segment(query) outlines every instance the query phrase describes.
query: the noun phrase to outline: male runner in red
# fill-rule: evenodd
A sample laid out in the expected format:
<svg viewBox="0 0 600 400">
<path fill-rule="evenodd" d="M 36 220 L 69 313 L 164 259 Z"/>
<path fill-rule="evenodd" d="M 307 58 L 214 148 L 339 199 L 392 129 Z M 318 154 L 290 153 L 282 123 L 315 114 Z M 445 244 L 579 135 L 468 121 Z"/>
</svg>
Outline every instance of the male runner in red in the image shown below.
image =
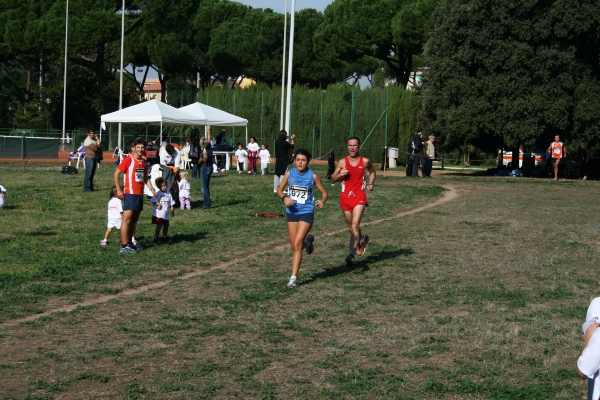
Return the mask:
<svg viewBox="0 0 600 400">
<path fill-rule="evenodd" d="M 558 176 L 559 164 L 562 158 L 566 157 L 566 149 L 564 145 L 560 140 L 560 136 L 556 134 L 554 142 L 551 143 L 548 149 L 551 152 L 552 160 L 554 163 L 554 182 L 558 182 Z"/>
<path fill-rule="evenodd" d="M 132 144 L 131 149 L 131 153 L 126 157 L 122 161 L 114 172 L 114 181 L 117 191 L 117 198 L 124 199 L 122 227 L 120 231 L 122 244 L 121 253 L 137 253 L 139 250 L 137 246 L 133 244 L 132 238 L 140 213 L 143 209 L 143 200 L 144 183 L 154 193 L 156 193 L 148 176 L 147 169 L 147 164 L 143 157 L 145 153 L 145 148 L 146 142 L 140 138 L 136 138 Z M 121 189 L 120 178 L 120 173 L 124 173 L 124 190 Z"/>
<path fill-rule="evenodd" d="M 350 232 L 349 253 L 346 259 L 346 265 L 351 266 L 354 262 L 355 254 L 361 256 L 365 253 L 365 249 L 369 239 L 368 235 L 362 236 L 360 226 L 361 218 L 366 206 L 368 206 L 367 198 L 365 190 L 365 170 L 369 170 L 369 182 L 366 187 L 368 191 L 373 191 L 376 174 L 372 164 L 369 159 L 363 157 L 358 155 L 360 148 L 360 138 L 353 137 L 348 140 L 348 149 L 349 155 L 342 160 L 338 161 L 335 172 L 331 175 L 331 182 L 336 182 L 341 181 L 342 187 L 340 197 L 340 206 L 344 214 L 347 225 Z"/>
</svg>

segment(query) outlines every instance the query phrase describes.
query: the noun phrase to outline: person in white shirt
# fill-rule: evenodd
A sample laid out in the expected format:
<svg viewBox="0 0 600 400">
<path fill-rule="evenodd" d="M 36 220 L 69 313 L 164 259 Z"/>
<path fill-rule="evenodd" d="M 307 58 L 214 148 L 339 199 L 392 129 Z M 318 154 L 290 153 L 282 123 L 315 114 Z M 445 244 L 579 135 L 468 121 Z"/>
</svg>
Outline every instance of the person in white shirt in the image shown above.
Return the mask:
<svg viewBox="0 0 600 400">
<path fill-rule="evenodd" d="M 248 153 L 243 148 L 243 146 L 240 142 L 238 145 L 238 150 L 236 150 L 235 155 L 237 159 L 238 167 L 238 172 L 241 174 L 244 170 L 244 164 L 246 160 Z"/>
<path fill-rule="evenodd" d="M 179 194 L 179 198 L 181 211 L 187 208 L 189 210 L 191 209 L 190 198 L 190 183 L 188 179 L 188 175 L 187 171 L 180 171 Z"/>
<path fill-rule="evenodd" d="M 258 153 L 260 149 L 259 145 L 256 141 L 255 137 L 250 137 L 250 141 L 247 146 L 248 158 L 248 173 L 252 173 L 256 174 L 256 162 L 259 157 Z"/>
<path fill-rule="evenodd" d="M 580 377 L 588 379 L 588 399 L 600 399 L 600 380 L 599 376 L 600 364 L 600 329 L 596 329 L 600 326 L 600 296 L 593 299 L 588 308 L 585 322 L 582 327 L 584 335 L 584 341 L 582 353 L 577 362 L 577 372 Z"/>
<path fill-rule="evenodd" d="M 112 186 L 110 193 L 110 200 L 108 203 L 107 216 L 108 218 L 107 229 L 105 233 L 104 238 L 100 243 L 100 245 L 104 246 L 108 245 L 108 239 L 111 233 L 113 228 L 121 229 L 122 220 L 123 216 L 123 210 L 121 200 L 117 196 L 117 191 L 116 186 Z"/>
<path fill-rule="evenodd" d="M 181 158 L 179 150 L 172 145 L 168 144 L 160 148 L 159 155 L 159 160 L 160 164 L 173 167 L 174 174 L 178 174 L 177 173 L 181 167 Z"/>
<path fill-rule="evenodd" d="M 271 157 L 270 153 L 265 144 L 263 144 L 259 153 L 259 157 L 261 160 L 261 167 L 262 175 L 264 175 L 268 173 L 268 167 L 270 163 L 270 159 Z"/>
<path fill-rule="evenodd" d="M 156 186 L 160 189 L 150 201 L 153 205 L 152 224 L 156 224 L 155 232 L 154 243 L 165 243 L 169 241 L 168 235 L 169 221 L 169 209 L 172 213 L 173 218 L 174 216 L 174 208 L 175 202 L 171 194 L 167 190 L 167 182 L 161 177 L 155 179 Z M 160 233 L 162 227 L 163 229 L 163 235 L 160 239 Z"/>
<path fill-rule="evenodd" d="M 0 209 L 4 209 L 6 206 L 6 190 L 1 184 L 0 186 Z"/>
</svg>

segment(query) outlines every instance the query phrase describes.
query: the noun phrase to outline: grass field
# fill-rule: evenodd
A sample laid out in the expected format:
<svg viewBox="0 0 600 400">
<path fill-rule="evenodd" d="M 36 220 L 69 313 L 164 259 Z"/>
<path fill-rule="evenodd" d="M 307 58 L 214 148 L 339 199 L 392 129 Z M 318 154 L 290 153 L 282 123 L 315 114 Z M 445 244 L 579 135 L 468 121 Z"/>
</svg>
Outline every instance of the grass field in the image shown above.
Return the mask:
<svg viewBox="0 0 600 400">
<path fill-rule="evenodd" d="M 61 176 L 58 167 L 0 165 L 0 183 L 9 189 L 8 209 L 0 212 L 0 393 L 2 398 L 59 399 L 95 398 L 428 399 L 498 399 L 585 398 L 586 383 L 576 376 L 575 365 L 582 343 L 581 327 L 589 301 L 597 295 L 599 234 L 594 218 L 598 213 L 598 182 L 562 182 L 558 185 L 542 180 L 477 178 L 449 175 L 424 181 L 395 177 L 379 178 L 363 222 L 373 242 L 352 269 L 344 265 L 348 236 L 337 204 L 339 185 L 326 184 L 331 196 L 326 208 L 317 212 L 314 230 L 316 251 L 304 260 L 297 291 L 285 289 L 291 260 L 284 220 L 249 217 L 251 213 L 283 212 L 281 201 L 272 193 L 272 177 L 229 174 L 212 177 L 213 210 L 176 211 L 171 230 L 173 241 L 167 245 L 152 245 L 149 206 L 143 213 L 138 232 L 146 248 L 137 255 L 119 255 L 116 232 L 107 248 L 98 246 L 105 229 L 108 194 L 114 168 L 103 164 L 96 179 L 100 192 L 82 193 L 83 175 Z M 200 206 L 200 183 L 192 182 L 192 206 Z"/>
</svg>

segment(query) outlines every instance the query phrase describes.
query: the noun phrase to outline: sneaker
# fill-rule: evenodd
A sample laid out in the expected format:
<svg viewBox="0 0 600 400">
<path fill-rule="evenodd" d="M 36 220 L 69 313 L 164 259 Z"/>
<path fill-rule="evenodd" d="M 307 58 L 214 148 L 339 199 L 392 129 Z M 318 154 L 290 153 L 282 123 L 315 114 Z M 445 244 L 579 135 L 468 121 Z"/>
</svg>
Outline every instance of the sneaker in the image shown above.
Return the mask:
<svg viewBox="0 0 600 400">
<path fill-rule="evenodd" d="M 287 288 L 297 288 L 298 286 L 297 280 L 293 280 L 291 278 L 287 285 Z"/>
<path fill-rule="evenodd" d="M 108 244 L 107 240 L 105 239 L 104 239 L 100 241 L 100 245 L 105 246 L 109 245 Z"/>
<path fill-rule="evenodd" d="M 308 234 L 305 240 L 305 247 L 307 254 L 312 254 L 314 250 L 314 244 L 313 246 L 314 239 L 313 235 Z"/>
<path fill-rule="evenodd" d="M 366 250 L 366 246 L 369 241 L 369 237 L 368 235 L 364 235 L 359 242 L 359 246 L 357 250 L 357 255 L 360 256 L 364 255 Z"/>
<path fill-rule="evenodd" d="M 137 252 L 130 247 L 131 246 L 127 246 L 125 247 L 120 249 L 120 253 L 127 254 L 133 254 Z"/>
<path fill-rule="evenodd" d="M 168 243 L 170 242 L 170 238 L 167 236 L 163 236 L 160 240 L 161 243 Z"/>
<path fill-rule="evenodd" d="M 354 263 L 354 256 L 350 254 L 346 257 L 345 261 L 347 266 L 352 266 Z"/>
<path fill-rule="evenodd" d="M 134 239 L 133 238 L 132 242 L 136 249 L 137 248 L 139 250 L 143 250 L 143 248 L 142 244 L 138 241 Z"/>
<path fill-rule="evenodd" d="M 137 246 L 133 244 L 131 244 L 127 247 L 130 247 L 132 249 L 134 253 L 138 253 L 140 252 L 140 248 Z"/>
<path fill-rule="evenodd" d="M 555 178 L 554 181 L 554 183 L 558 183 L 558 178 Z"/>
<path fill-rule="evenodd" d="M 153 241 L 154 241 L 155 244 L 160 244 L 160 238 L 156 237 L 155 237 Z"/>
</svg>

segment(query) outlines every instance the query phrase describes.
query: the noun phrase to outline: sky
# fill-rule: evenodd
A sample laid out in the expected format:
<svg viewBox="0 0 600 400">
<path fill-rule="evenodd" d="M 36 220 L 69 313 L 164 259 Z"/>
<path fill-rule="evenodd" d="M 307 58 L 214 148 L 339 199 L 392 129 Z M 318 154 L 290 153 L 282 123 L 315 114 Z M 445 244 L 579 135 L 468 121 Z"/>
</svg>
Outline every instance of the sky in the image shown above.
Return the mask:
<svg viewBox="0 0 600 400">
<path fill-rule="evenodd" d="M 270 8 L 279 13 L 284 13 L 285 9 L 285 4 L 286 0 L 232 0 L 244 4 L 251 6 L 255 8 Z M 313 8 L 319 11 L 323 12 L 326 6 L 333 2 L 333 0 L 296 0 L 296 11 L 306 8 Z M 292 0 L 288 0 L 288 13 L 291 8 Z"/>
</svg>

